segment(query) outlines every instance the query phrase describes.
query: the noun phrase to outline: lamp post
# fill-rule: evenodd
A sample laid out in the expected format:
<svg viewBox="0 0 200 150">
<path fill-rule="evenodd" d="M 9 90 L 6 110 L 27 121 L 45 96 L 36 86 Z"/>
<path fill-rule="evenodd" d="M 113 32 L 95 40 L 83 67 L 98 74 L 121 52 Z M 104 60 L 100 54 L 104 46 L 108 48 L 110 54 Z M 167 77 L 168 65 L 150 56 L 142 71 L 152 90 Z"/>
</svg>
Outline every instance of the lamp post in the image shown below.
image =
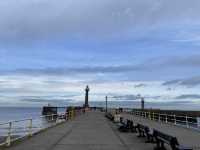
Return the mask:
<svg viewBox="0 0 200 150">
<path fill-rule="evenodd" d="M 107 106 L 108 96 L 106 96 L 106 114 L 107 112 Z"/>
<path fill-rule="evenodd" d="M 145 104 L 144 97 L 142 97 L 139 93 L 137 96 L 138 99 L 141 99 L 141 110 L 144 110 L 145 105 L 143 104 Z"/>
<path fill-rule="evenodd" d="M 141 109 L 144 110 L 144 97 L 141 97 Z"/>
</svg>

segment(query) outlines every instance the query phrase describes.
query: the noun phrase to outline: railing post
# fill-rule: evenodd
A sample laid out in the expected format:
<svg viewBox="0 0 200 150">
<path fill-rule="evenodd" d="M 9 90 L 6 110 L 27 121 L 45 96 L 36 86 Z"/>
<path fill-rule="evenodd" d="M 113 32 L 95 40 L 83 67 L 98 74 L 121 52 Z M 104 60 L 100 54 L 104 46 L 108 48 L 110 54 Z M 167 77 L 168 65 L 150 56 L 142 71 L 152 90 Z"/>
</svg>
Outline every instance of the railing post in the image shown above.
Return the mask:
<svg viewBox="0 0 200 150">
<path fill-rule="evenodd" d="M 29 136 L 32 136 L 32 117 L 29 121 Z"/>
<path fill-rule="evenodd" d="M 186 127 L 189 128 L 188 116 L 186 116 Z"/>
<path fill-rule="evenodd" d="M 69 117 L 71 121 L 72 119 L 72 111 L 69 111 L 69 115 L 71 117 Z"/>
<path fill-rule="evenodd" d="M 56 116 L 55 120 L 55 124 L 58 124 L 59 122 L 59 116 Z"/>
<path fill-rule="evenodd" d="M 66 119 L 64 120 L 68 120 L 68 113 L 66 111 L 65 116 Z"/>
<path fill-rule="evenodd" d="M 153 116 L 152 120 L 155 120 L 154 112 L 153 111 Z"/>
<path fill-rule="evenodd" d="M 146 111 L 145 114 L 145 118 L 147 118 L 146 115 Z"/>
<path fill-rule="evenodd" d="M 72 119 L 74 119 L 74 114 L 75 116 L 74 111 L 74 110 L 72 110 Z"/>
<path fill-rule="evenodd" d="M 151 121 L 151 115 L 149 111 L 149 118 Z"/>
<path fill-rule="evenodd" d="M 159 116 L 159 123 L 161 121 L 160 114 L 159 112 L 158 116 L 159 114 L 158 118 Z"/>
<path fill-rule="evenodd" d="M 168 123 L 168 118 L 166 113 L 166 115 L 165 122 Z"/>
<path fill-rule="evenodd" d="M 176 126 L 176 115 L 174 113 L 174 123 Z"/>
<path fill-rule="evenodd" d="M 11 134 L 12 126 L 12 122 L 9 122 L 8 135 L 6 139 L 6 143 L 8 147 L 9 146 L 11 145 Z"/>
<path fill-rule="evenodd" d="M 53 122 L 54 118 L 54 114 L 52 114 L 52 118 L 51 118 Z"/>
</svg>

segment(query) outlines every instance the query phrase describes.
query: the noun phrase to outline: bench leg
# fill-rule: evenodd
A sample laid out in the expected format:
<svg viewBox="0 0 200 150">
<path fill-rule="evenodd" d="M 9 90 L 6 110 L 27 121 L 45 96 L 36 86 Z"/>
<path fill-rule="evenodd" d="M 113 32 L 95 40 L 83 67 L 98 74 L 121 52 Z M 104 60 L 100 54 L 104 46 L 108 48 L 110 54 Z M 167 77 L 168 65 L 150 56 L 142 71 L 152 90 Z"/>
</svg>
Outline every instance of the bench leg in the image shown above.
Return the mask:
<svg viewBox="0 0 200 150">
<path fill-rule="evenodd" d="M 154 150 L 166 150 L 165 146 L 164 148 L 164 143 L 162 141 L 158 141 L 157 139 L 156 144 L 156 148 L 155 146 Z"/>
<path fill-rule="evenodd" d="M 131 132 L 136 133 L 137 133 L 137 131 L 135 127 L 132 127 L 131 130 Z"/>
<path fill-rule="evenodd" d="M 153 138 L 154 137 L 148 134 L 147 135 L 147 141 L 144 143 L 155 143 Z"/>
<path fill-rule="evenodd" d="M 142 134 L 140 130 L 138 130 L 139 134 L 137 137 L 142 137 Z"/>
<path fill-rule="evenodd" d="M 142 133 L 142 137 L 145 137 L 145 133 L 143 131 Z"/>
<path fill-rule="evenodd" d="M 161 150 L 166 150 L 166 148 L 164 146 L 164 142 L 161 142 Z"/>
<path fill-rule="evenodd" d="M 160 150 L 160 143 L 157 139 L 156 144 L 156 148 L 155 146 L 154 150 Z"/>
</svg>

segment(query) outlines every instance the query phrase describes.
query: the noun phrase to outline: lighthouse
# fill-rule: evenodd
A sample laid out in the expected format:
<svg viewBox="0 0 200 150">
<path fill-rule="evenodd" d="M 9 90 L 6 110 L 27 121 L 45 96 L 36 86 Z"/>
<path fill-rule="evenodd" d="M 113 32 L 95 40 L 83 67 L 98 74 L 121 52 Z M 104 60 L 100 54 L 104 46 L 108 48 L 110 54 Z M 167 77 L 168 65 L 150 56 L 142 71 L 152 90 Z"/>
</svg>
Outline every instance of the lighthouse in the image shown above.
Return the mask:
<svg viewBox="0 0 200 150">
<path fill-rule="evenodd" d="M 89 107 L 89 101 L 88 103 L 89 99 L 89 92 L 90 90 L 88 85 L 87 84 L 85 91 L 85 102 L 84 107 L 87 108 Z"/>
</svg>

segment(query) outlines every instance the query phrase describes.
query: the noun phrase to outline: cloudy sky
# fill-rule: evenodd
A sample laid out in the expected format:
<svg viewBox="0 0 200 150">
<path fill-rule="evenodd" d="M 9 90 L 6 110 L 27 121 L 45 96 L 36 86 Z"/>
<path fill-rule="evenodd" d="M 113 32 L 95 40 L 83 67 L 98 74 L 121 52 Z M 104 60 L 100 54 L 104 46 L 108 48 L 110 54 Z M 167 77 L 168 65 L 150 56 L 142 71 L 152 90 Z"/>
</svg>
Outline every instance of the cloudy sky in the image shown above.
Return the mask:
<svg viewBox="0 0 200 150">
<path fill-rule="evenodd" d="M 8 0 L 0 2 L 0 104 L 3 106 L 36 106 L 43 104 L 52 103 L 56 105 L 63 105 L 67 103 L 73 103 L 84 100 L 84 88 L 88 83 L 91 87 L 91 101 L 102 101 L 105 95 L 115 96 L 115 100 L 128 100 L 137 101 L 133 98 L 138 94 L 144 95 L 149 104 L 156 103 L 158 107 L 171 107 L 180 103 L 190 109 L 199 104 L 200 94 L 199 90 L 200 80 L 200 1 L 198 0 L 175 0 L 171 1 L 161 0 L 62 0 Z M 163 106 L 163 102 L 167 103 Z"/>
</svg>

